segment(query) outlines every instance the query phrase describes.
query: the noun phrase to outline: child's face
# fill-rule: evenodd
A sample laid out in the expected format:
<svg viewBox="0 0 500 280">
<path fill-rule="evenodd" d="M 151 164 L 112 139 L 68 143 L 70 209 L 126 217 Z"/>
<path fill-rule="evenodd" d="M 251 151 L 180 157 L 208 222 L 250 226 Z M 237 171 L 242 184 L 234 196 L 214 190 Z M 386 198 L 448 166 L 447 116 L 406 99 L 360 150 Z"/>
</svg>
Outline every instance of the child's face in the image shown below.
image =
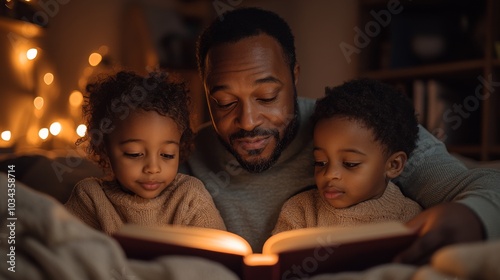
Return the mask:
<svg viewBox="0 0 500 280">
<path fill-rule="evenodd" d="M 358 123 L 344 118 L 334 117 L 319 121 L 314 130 L 314 144 L 315 178 L 318 189 L 323 199 L 336 208 L 345 208 L 369 199 L 381 197 L 386 187 L 386 172 L 387 158 L 384 154 L 379 142 L 375 142 L 372 132 Z"/>
<path fill-rule="evenodd" d="M 153 111 L 135 110 L 122 121 L 118 121 L 114 123 L 116 127 L 109 136 L 108 148 L 109 158 L 115 177 L 121 186 L 141 197 L 146 198 L 155 198 L 172 182 L 177 173 L 179 161 L 179 146 L 181 134 L 176 124 L 171 118 L 160 115 Z"/>
</svg>

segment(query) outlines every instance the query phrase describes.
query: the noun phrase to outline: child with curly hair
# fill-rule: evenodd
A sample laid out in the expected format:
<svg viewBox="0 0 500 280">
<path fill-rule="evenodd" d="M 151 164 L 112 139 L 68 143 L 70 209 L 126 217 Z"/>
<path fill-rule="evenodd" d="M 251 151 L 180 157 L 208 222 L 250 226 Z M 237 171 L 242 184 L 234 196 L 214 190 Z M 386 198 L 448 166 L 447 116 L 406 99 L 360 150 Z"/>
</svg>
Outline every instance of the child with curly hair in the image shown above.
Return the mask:
<svg viewBox="0 0 500 280">
<path fill-rule="evenodd" d="M 179 161 L 185 160 L 192 144 L 193 133 L 189 126 L 188 96 L 184 84 L 169 81 L 166 73 L 154 72 L 144 77 L 131 72 L 123 71 L 104 78 L 88 85 L 86 89 L 89 94 L 83 107 L 87 128 L 86 136 L 78 140 L 77 145 L 85 143 L 88 154 L 95 161 L 110 175 L 106 179 L 87 178 L 77 183 L 65 207 L 87 224 L 110 235 L 114 233 L 125 223 L 132 223 L 149 226 L 158 226 L 168 224 L 213 228 L 225 230 L 225 225 L 209 193 L 198 179 L 178 172 Z"/>
<path fill-rule="evenodd" d="M 412 104 L 404 95 L 385 84 L 370 79 L 361 79 L 351 81 L 337 87 L 326 90 L 326 96 L 318 100 L 312 118 L 314 129 L 314 159 L 316 188 L 298 194 L 287 201 L 283 206 L 273 233 L 302 228 L 329 226 L 349 226 L 366 223 L 388 221 L 406 222 L 421 212 L 421 207 L 415 202 L 404 196 L 396 185 L 390 181 L 402 173 L 405 164 L 415 147 L 418 134 L 418 124 Z"/>
</svg>

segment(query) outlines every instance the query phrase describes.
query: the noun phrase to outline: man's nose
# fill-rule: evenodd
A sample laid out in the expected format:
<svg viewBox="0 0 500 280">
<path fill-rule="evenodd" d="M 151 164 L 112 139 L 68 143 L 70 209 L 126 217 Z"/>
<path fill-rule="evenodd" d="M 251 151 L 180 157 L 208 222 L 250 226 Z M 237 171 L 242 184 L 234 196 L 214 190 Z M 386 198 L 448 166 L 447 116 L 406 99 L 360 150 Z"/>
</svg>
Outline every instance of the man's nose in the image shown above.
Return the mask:
<svg viewBox="0 0 500 280">
<path fill-rule="evenodd" d="M 237 121 L 238 126 L 242 129 L 247 131 L 251 131 L 255 128 L 262 124 L 262 113 L 260 109 L 254 104 L 250 102 L 246 102 L 241 104 L 238 112 Z"/>
</svg>

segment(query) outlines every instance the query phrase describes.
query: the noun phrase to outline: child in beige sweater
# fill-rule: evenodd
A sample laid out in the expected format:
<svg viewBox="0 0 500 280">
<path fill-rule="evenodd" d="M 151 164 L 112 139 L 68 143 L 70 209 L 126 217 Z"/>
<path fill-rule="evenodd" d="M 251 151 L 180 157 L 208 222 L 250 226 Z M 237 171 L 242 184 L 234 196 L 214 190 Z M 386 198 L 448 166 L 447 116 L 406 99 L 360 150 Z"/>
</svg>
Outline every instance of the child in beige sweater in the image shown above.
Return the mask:
<svg viewBox="0 0 500 280">
<path fill-rule="evenodd" d="M 403 95 L 386 85 L 372 80 L 364 79 L 351 81 L 327 91 L 325 97 L 317 101 L 312 119 L 314 127 L 314 159 L 316 188 L 301 193 L 288 200 L 283 206 L 273 233 L 302 228 L 328 226 L 350 226 L 358 224 L 393 220 L 402 222 L 406 222 L 421 212 L 421 207 L 415 202 L 405 197 L 396 185 L 389 181 L 401 174 L 408 158 L 414 149 L 418 134 L 418 125 L 412 105 Z"/>
<path fill-rule="evenodd" d="M 87 86 L 87 90 L 90 94 L 83 109 L 87 124 L 87 133 L 77 144 L 85 143 L 88 154 L 110 175 L 107 179 L 88 178 L 77 183 L 65 207 L 73 214 L 92 227 L 111 235 L 125 223 L 132 223 L 149 226 L 158 226 L 169 224 L 212 228 L 225 230 L 224 223 L 210 195 L 200 180 L 193 177 L 178 173 L 179 161 L 185 159 L 190 149 L 193 133 L 189 126 L 188 97 L 183 84 L 168 81 L 166 74 L 156 72 L 143 77 L 131 72 L 123 71 Z"/>
</svg>

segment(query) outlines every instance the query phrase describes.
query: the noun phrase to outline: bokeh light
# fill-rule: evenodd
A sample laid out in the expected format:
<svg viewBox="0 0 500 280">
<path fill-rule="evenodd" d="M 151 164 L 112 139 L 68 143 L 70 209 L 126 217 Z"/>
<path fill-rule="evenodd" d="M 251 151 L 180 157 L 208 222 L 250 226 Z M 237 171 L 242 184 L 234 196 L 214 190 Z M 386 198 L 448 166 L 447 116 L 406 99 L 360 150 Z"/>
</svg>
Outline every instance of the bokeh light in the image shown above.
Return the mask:
<svg viewBox="0 0 500 280">
<path fill-rule="evenodd" d="M 55 136 L 59 134 L 61 132 L 62 128 L 61 124 L 59 122 L 55 122 L 51 124 L 49 128 L 51 134 Z"/>
<path fill-rule="evenodd" d="M 82 124 L 81 124 L 77 127 L 76 131 L 77 135 L 81 137 L 83 137 L 85 134 L 87 129 L 86 125 Z"/>
<path fill-rule="evenodd" d="M 98 53 L 93 53 L 89 56 L 89 60 L 88 60 L 90 65 L 93 66 L 97 66 L 102 60 L 102 56 Z"/>
<path fill-rule="evenodd" d="M 35 108 L 39 110 L 42 109 L 42 108 L 44 104 L 44 99 L 41 97 L 39 96 L 34 99 L 34 104 Z"/>
<path fill-rule="evenodd" d="M 44 128 L 40 129 L 38 134 L 41 139 L 43 140 L 47 139 L 47 138 L 49 134 L 49 130 L 47 128 Z"/>
<path fill-rule="evenodd" d="M 0 136 L 2 140 L 6 141 L 10 141 L 12 134 L 11 136 L 11 131 L 5 130 L 7 131 L 3 131 Z"/>
<path fill-rule="evenodd" d="M 51 85 L 54 80 L 54 76 L 53 74 L 49 72 L 44 75 L 43 79 L 46 85 Z"/>
<path fill-rule="evenodd" d="M 69 98 L 69 102 L 71 106 L 76 107 L 80 106 L 82 104 L 83 100 L 83 96 L 81 92 L 77 90 L 75 90 L 70 94 Z"/>
<path fill-rule="evenodd" d="M 29 49 L 26 53 L 26 57 L 30 60 L 31 60 L 35 59 L 38 53 L 38 50 L 36 48 L 33 48 Z"/>
</svg>

